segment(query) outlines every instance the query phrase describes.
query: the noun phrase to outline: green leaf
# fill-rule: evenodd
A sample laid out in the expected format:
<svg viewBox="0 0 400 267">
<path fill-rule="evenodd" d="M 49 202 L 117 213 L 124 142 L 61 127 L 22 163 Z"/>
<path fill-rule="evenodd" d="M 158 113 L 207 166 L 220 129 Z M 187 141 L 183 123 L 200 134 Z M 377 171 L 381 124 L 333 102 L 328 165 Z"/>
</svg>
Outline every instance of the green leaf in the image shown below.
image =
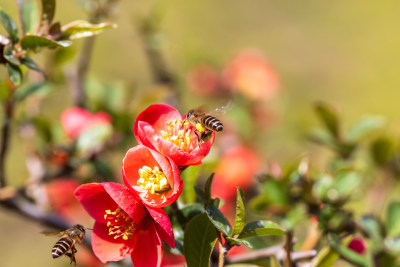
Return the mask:
<svg viewBox="0 0 400 267">
<path fill-rule="evenodd" d="M 22 29 L 24 34 L 28 33 L 32 33 L 36 32 L 36 27 L 38 26 L 39 22 L 39 9 L 38 4 L 36 1 L 24 0 L 18 0 L 19 12 L 20 17 L 21 19 Z"/>
<path fill-rule="evenodd" d="M 186 202 L 187 203 L 191 203 L 195 202 L 196 198 L 196 195 L 194 189 L 200 168 L 200 166 L 189 166 L 191 167 L 185 169 L 181 174 L 181 177 L 184 182 L 183 184 L 183 188 L 184 198 Z"/>
<path fill-rule="evenodd" d="M 92 24 L 86 21 L 82 21 L 81 20 L 77 21 L 74 21 L 66 25 L 65 25 L 61 28 L 62 34 L 61 38 L 59 39 L 66 40 L 71 40 L 75 39 L 88 37 L 96 35 L 100 33 L 106 29 L 112 28 L 116 28 L 116 24 L 108 23 Z"/>
<path fill-rule="evenodd" d="M 311 267 L 329 267 L 333 266 L 336 261 L 338 260 L 339 256 L 339 254 L 334 250 L 329 247 L 324 247 L 313 260 L 311 264 Z"/>
<path fill-rule="evenodd" d="M 43 73 L 43 71 L 41 69 L 30 57 L 26 56 L 25 57 L 21 59 L 21 63 L 31 69 L 39 72 Z"/>
<path fill-rule="evenodd" d="M 233 231 L 232 234 L 232 236 L 238 235 L 243 229 L 245 225 L 246 221 L 245 209 L 243 200 L 244 198 L 244 194 L 241 188 L 238 187 L 237 189 L 236 208 L 236 213 Z"/>
<path fill-rule="evenodd" d="M 396 147 L 395 142 L 391 139 L 387 137 L 380 137 L 374 141 L 371 145 L 371 153 L 373 158 L 376 164 L 381 165 L 381 166 L 389 162 L 389 161 L 394 155 L 396 151 Z"/>
<path fill-rule="evenodd" d="M 387 216 L 386 229 L 389 236 L 395 237 L 399 235 L 400 235 L 400 202 L 391 202 L 389 206 L 387 212 Z"/>
<path fill-rule="evenodd" d="M 50 25 L 54 17 L 56 4 L 55 1 L 56 0 L 41 0 L 42 9 L 41 20 L 42 21 L 42 25 L 45 24 Z"/>
<path fill-rule="evenodd" d="M 207 180 L 204 186 L 205 197 L 206 201 L 210 200 L 211 198 L 211 191 L 212 183 L 214 175 L 214 173 L 212 173 Z"/>
<path fill-rule="evenodd" d="M 352 171 L 341 171 L 335 175 L 333 185 L 334 189 L 336 189 L 337 193 L 337 197 L 341 198 L 339 199 L 344 199 L 350 197 L 355 190 L 360 186 L 361 182 L 361 178 L 360 173 L 359 173 Z"/>
<path fill-rule="evenodd" d="M 206 212 L 209 218 L 216 228 L 220 231 L 226 236 L 230 236 L 232 232 L 232 228 L 229 222 L 223 214 L 216 206 L 212 205 L 208 205 L 206 208 Z"/>
<path fill-rule="evenodd" d="M 87 155 L 100 150 L 105 143 L 111 135 L 113 130 L 112 126 L 108 124 L 100 124 L 89 128 L 80 134 L 77 141 L 77 150 L 80 154 Z"/>
<path fill-rule="evenodd" d="M 22 49 L 27 50 L 36 50 L 41 48 L 68 47 L 72 43 L 68 41 L 63 41 L 57 42 L 53 40 L 43 37 L 32 35 L 25 35 L 21 40 L 21 45 Z"/>
<path fill-rule="evenodd" d="M 187 221 L 200 214 L 204 213 L 204 207 L 202 204 L 198 203 L 194 203 L 185 206 L 180 209 L 183 215 Z"/>
<path fill-rule="evenodd" d="M 9 77 L 11 82 L 16 86 L 20 85 L 22 81 L 22 74 L 21 70 L 18 66 L 8 63 L 6 63 L 7 68 Z"/>
<path fill-rule="evenodd" d="M 369 265 L 367 259 L 350 249 L 346 246 L 340 243 L 335 241 L 330 241 L 330 245 L 335 251 L 339 253 L 339 255 L 344 257 L 354 263 L 358 266 L 366 267 L 372 265 Z M 350 239 L 349 238 L 348 241 L 343 241 L 348 244 Z"/>
<path fill-rule="evenodd" d="M 16 58 L 15 58 L 12 52 L 12 47 L 10 45 L 6 45 L 4 49 L 3 55 L 6 60 L 12 64 L 15 65 L 19 66 L 22 63 Z"/>
<path fill-rule="evenodd" d="M 243 238 L 255 236 L 261 236 L 280 235 L 284 235 L 286 234 L 285 229 L 284 229 L 279 225 L 271 221 L 255 221 L 247 224 L 245 226 L 243 230 L 239 235 L 238 238 Z"/>
<path fill-rule="evenodd" d="M 201 203 L 206 203 L 206 200 L 204 191 L 200 188 L 196 186 L 195 185 L 194 190 L 195 192 L 197 197 Z"/>
<path fill-rule="evenodd" d="M 18 36 L 18 29 L 16 24 L 15 23 L 7 13 L 0 7 L 0 20 L 2 23 L 4 27 L 10 36 L 11 40 L 12 43 L 15 44 L 17 43 L 19 39 Z"/>
<path fill-rule="evenodd" d="M 22 101 L 32 94 L 33 94 L 42 90 L 48 89 L 48 84 L 45 82 L 41 82 L 43 83 L 31 84 L 25 88 L 18 88 L 21 90 L 17 90 L 14 95 L 14 99 L 17 101 Z"/>
<path fill-rule="evenodd" d="M 189 222 L 185 230 L 184 241 L 184 251 L 186 260 L 188 267 L 210 267 L 210 259 L 211 253 L 217 239 L 217 234 L 214 225 L 211 223 L 206 214 L 203 214 L 196 217 Z"/>
<path fill-rule="evenodd" d="M 379 116 L 370 116 L 364 118 L 354 125 L 347 133 L 347 138 L 351 141 L 357 141 L 373 131 L 382 128 L 385 124 L 386 122 L 384 118 Z"/>
<path fill-rule="evenodd" d="M 323 103 L 318 103 L 315 108 L 315 110 L 317 114 L 325 125 L 328 130 L 335 138 L 339 138 L 339 121 L 336 113 L 333 108 Z"/>
<path fill-rule="evenodd" d="M 369 238 L 373 240 L 375 244 L 379 244 L 382 242 L 383 236 L 383 228 L 380 221 L 376 218 L 372 216 L 363 216 L 361 220 L 361 225 L 364 231 L 368 234 Z"/>
<path fill-rule="evenodd" d="M 236 244 L 238 243 L 243 244 L 250 248 L 253 248 L 252 244 L 248 241 L 243 239 L 241 239 L 230 237 L 226 237 L 226 241 L 227 239 L 230 243 L 231 244 Z"/>
</svg>

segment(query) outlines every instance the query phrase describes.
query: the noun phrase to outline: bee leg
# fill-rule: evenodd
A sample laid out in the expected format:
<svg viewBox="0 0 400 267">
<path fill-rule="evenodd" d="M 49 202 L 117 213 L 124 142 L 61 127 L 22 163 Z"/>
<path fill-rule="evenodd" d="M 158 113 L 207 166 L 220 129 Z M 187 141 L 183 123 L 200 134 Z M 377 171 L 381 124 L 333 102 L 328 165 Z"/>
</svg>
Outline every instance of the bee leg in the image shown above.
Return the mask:
<svg viewBox="0 0 400 267">
<path fill-rule="evenodd" d="M 198 144 L 199 148 L 202 143 L 202 139 L 203 133 L 199 133 L 196 129 L 194 132 L 196 135 L 198 139 Z"/>
<path fill-rule="evenodd" d="M 77 250 L 74 245 L 71 248 L 71 253 L 66 253 L 65 255 L 69 257 L 70 257 L 71 261 L 70 260 L 70 264 L 74 263 L 75 266 L 76 264 L 75 253 L 77 253 Z"/>
</svg>

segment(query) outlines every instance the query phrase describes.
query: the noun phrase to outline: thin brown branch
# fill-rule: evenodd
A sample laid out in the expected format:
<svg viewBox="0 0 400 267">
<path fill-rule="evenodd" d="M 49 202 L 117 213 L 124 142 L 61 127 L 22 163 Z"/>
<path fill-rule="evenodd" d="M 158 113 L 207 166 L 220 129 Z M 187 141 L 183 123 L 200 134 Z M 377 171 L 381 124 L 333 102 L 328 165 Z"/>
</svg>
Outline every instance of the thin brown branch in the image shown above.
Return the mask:
<svg viewBox="0 0 400 267">
<path fill-rule="evenodd" d="M 6 185 L 6 178 L 5 180 L 6 172 L 6 158 L 8 151 L 9 147 L 10 139 L 11 124 L 14 111 L 14 104 L 13 100 L 10 98 L 4 102 L 4 120 L 1 127 L 0 154 L 0 188 L 5 187 Z"/>
<path fill-rule="evenodd" d="M 289 230 L 286 233 L 286 240 L 284 248 L 285 248 L 286 254 L 286 258 L 284 262 L 284 266 L 286 267 L 290 267 L 293 265 L 292 262 L 291 253 L 292 255 L 292 248 L 293 232 Z"/>
<path fill-rule="evenodd" d="M 220 238 L 218 238 L 219 252 L 219 254 L 218 267 L 223 267 L 224 265 L 224 248 Z"/>
</svg>

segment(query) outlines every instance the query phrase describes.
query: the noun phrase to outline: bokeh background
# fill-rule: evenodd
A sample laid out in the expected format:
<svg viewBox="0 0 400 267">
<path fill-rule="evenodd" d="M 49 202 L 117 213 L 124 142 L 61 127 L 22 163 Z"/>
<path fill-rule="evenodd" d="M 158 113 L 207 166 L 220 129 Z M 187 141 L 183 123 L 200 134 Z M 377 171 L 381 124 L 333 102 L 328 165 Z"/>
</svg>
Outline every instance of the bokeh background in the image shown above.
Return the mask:
<svg viewBox="0 0 400 267">
<path fill-rule="evenodd" d="M 182 96 L 179 108 L 183 114 L 190 108 L 207 103 L 211 108 L 226 104 L 233 99 L 226 95 L 200 95 L 188 89 L 188 73 L 199 65 L 208 66 L 220 73 L 228 63 L 241 51 L 257 50 L 266 60 L 278 77 L 279 85 L 276 94 L 264 101 L 255 101 L 266 121 L 261 127 L 248 126 L 247 121 L 255 119 L 254 114 L 235 110 L 235 104 L 227 114 L 233 122 L 245 143 L 255 147 L 262 160 L 273 158 L 279 162 L 290 161 L 311 148 L 305 138 L 310 130 L 320 125 L 313 112 L 313 106 L 316 101 L 328 102 L 337 108 L 344 118 L 344 128 L 366 114 L 381 115 L 387 119 L 387 129 L 396 135 L 400 129 L 399 104 L 400 88 L 400 3 L 394 0 L 382 1 L 277 1 L 255 0 L 249 2 L 237 0 L 217 1 L 150 0 L 146 1 L 120 1 L 115 8 L 115 14 L 106 20 L 118 24 L 117 29 L 107 30 L 97 38 L 88 76 L 94 89 L 96 83 L 109 84 L 119 88 L 120 95 L 115 104 L 136 113 L 149 104 L 158 102 L 168 91 L 154 85 L 138 25 L 141 20 L 153 12 L 160 18 L 159 34 L 154 39 L 154 45 L 160 46 L 168 67 L 175 75 L 177 87 Z M 50 250 L 56 239 L 44 238 L 39 233 L 44 227 L 0 210 L 0 257 L 2 266 L 69 266 L 68 260 L 51 260 Z M 61 79 L 47 95 L 42 106 L 42 114 L 53 121 L 57 125 L 63 110 L 72 105 L 67 82 Z M 7 165 L 7 174 L 12 185 L 21 185 L 27 175 L 23 148 L 18 136 L 14 133 Z M 85 19 L 87 15 L 77 1 L 64 1 L 57 1 L 56 19 L 63 24 L 78 19 Z M 63 68 L 72 68 L 83 41 L 79 40 L 68 50 L 69 59 L 64 62 Z M 0 0 L 0 6 L 16 18 L 16 1 Z M 113 155 L 112 161 L 117 177 L 124 151 Z M 35 57 L 48 71 L 52 68 L 46 60 L 46 54 Z M 244 96 L 238 96 L 232 102 L 251 104 Z M 0 76 L 5 77 L 5 69 L 0 67 Z M 132 146 L 136 143 L 132 135 Z"/>
</svg>

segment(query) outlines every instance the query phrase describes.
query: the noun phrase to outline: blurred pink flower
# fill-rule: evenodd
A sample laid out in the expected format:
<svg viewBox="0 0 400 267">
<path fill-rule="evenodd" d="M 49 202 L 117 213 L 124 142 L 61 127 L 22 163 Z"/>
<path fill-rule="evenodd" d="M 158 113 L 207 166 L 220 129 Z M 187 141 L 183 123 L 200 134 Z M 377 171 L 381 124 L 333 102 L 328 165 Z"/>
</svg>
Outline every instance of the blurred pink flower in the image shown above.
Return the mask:
<svg viewBox="0 0 400 267">
<path fill-rule="evenodd" d="M 188 74 L 186 78 L 186 82 L 189 89 L 193 92 L 197 94 L 206 96 L 211 95 L 218 93 L 218 90 L 220 86 L 220 79 L 219 75 L 215 69 L 209 66 L 205 65 L 200 65 L 191 69 Z"/>
<path fill-rule="evenodd" d="M 364 254 L 366 250 L 366 245 L 365 240 L 359 237 L 354 237 L 348 245 L 348 248 L 359 254 Z"/>
<path fill-rule="evenodd" d="M 232 91 L 241 93 L 250 99 L 256 101 L 269 100 L 275 96 L 279 88 L 279 80 L 276 72 L 270 65 L 261 52 L 254 50 L 244 50 L 235 56 L 225 67 L 222 73 L 222 82 L 223 86 Z"/>
<path fill-rule="evenodd" d="M 96 125 L 103 124 L 111 124 L 111 118 L 108 114 L 104 112 L 100 112 L 93 114 L 87 110 L 82 108 L 77 107 L 73 107 L 64 111 L 61 117 L 61 122 L 64 130 L 71 139 L 76 139 L 81 133 L 90 128 Z"/>
<path fill-rule="evenodd" d="M 234 199 L 236 195 L 236 187 L 241 187 L 245 192 L 254 182 L 253 176 L 261 169 L 261 160 L 257 153 L 250 148 L 245 146 L 239 146 L 231 149 L 223 155 L 221 160 L 216 169 L 213 182 L 212 191 L 212 195 L 223 199 L 227 202 Z"/>
</svg>

